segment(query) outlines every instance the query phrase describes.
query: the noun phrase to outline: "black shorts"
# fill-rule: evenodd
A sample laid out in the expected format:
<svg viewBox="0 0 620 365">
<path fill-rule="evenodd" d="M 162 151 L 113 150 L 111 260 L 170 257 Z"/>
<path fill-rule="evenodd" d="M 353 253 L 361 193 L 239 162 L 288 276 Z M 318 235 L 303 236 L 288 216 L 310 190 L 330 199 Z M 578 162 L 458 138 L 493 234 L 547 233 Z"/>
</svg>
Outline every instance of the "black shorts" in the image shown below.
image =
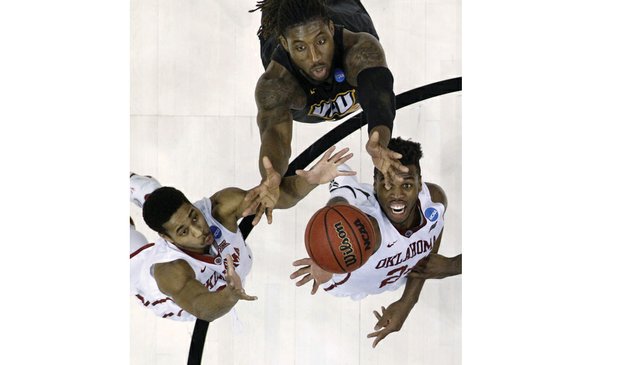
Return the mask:
<svg viewBox="0 0 620 365">
<path fill-rule="evenodd" d="M 326 4 L 330 18 L 336 24 L 342 25 L 346 29 L 353 32 L 365 32 L 371 34 L 378 39 L 380 39 L 375 29 L 374 25 L 370 16 L 359 0 L 326 0 Z M 266 69 L 271 60 L 271 56 L 278 44 L 277 37 L 273 35 L 265 40 L 259 37 L 261 52 L 261 58 L 264 68 Z"/>
</svg>

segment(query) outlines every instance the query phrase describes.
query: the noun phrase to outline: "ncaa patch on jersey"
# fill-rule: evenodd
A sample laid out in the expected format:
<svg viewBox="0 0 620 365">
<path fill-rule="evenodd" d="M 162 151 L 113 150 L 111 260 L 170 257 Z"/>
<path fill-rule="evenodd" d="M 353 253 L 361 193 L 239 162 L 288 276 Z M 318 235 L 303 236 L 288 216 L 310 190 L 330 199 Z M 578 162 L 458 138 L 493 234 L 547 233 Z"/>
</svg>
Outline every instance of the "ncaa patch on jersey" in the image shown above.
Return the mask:
<svg viewBox="0 0 620 365">
<path fill-rule="evenodd" d="M 424 214 L 427 219 L 432 222 L 436 221 L 438 218 L 438 211 L 434 208 L 430 207 L 425 210 Z"/>
<path fill-rule="evenodd" d="M 336 68 L 334 71 L 334 78 L 338 83 L 342 83 L 345 79 L 346 78 L 343 70 Z"/>
<path fill-rule="evenodd" d="M 214 226 L 210 226 L 210 229 L 216 239 L 219 239 L 221 237 L 222 233 L 221 231 L 217 226 L 213 225 Z"/>
</svg>

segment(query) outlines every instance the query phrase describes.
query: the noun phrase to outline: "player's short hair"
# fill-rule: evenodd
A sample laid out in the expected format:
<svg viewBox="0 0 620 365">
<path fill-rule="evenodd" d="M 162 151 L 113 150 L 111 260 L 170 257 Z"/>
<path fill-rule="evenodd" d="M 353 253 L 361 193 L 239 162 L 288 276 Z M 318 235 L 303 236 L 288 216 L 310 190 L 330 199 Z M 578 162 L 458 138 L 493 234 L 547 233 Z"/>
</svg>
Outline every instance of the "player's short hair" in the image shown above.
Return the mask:
<svg viewBox="0 0 620 365">
<path fill-rule="evenodd" d="M 283 35 L 288 28 L 306 23 L 311 21 L 320 20 L 329 21 L 329 14 L 324 0 L 261 0 L 256 3 L 256 8 L 249 12 L 253 12 L 257 10 L 261 10 L 262 16 L 261 25 L 257 33 L 259 37 L 266 39 L 273 35 L 278 36 Z"/>
<path fill-rule="evenodd" d="M 391 138 L 388 144 L 387 148 L 402 155 L 402 157 L 398 160 L 404 165 L 410 165 L 412 164 L 416 166 L 419 176 L 421 176 L 421 171 L 419 162 L 423 155 L 420 143 L 409 140 L 405 140 L 400 137 Z M 376 177 L 379 170 L 375 168 L 374 170 L 374 174 Z"/>
<path fill-rule="evenodd" d="M 170 220 L 171 216 L 176 212 L 183 203 L 190 203 L 186 196 L 180 191 L 172 187 L 166 187 L 168 186 L 158 188 L 150 194 L 144 203 L 142 211 L 144 221 L 150 228 L 159 233 L 167 233 L 163 225 Z"/>
</svg>

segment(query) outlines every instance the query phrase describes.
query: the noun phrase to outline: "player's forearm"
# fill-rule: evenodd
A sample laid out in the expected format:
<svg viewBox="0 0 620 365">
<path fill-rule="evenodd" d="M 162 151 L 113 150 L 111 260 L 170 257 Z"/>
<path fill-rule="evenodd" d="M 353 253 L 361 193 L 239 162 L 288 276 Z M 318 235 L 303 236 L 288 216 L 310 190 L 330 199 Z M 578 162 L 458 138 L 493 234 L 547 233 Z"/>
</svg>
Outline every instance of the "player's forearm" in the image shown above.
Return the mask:
<svg viewBox="0 0 620 365">
<path fill-rule="evenodd" d="M 200 319 L 211 322 L 223 316 L 231 310 L 238 301 L 237 297 L 233 295 L 231 290 L 227 287 L 217 292 L 205 294 L 198 297 L 193 304 L 193 311 L 189 311 Z"/>
<path fill-rule="evenodd" d="M 263 180 L 266 176 L 266 172 L 263 165 L 262 160 L 264 156 L 267 156 L 271 162 L 275 171 L 282 176 L 284 175 L 287 169 L 291 151 L 290 142 L 284 141 L 275 136 L 267 136 L 263 138 L 260 150 L 259 164 L 261 176 Z"/>
<path fill-rule="evenodd" d="M 294 206 L 311 192 L 314 188 L 318 186 L 317 184 L 310 184 L 303 178 L 299 176 L 290 176 L 283 179 L 280 186 L 280 196 L 275 208 L 280 209 L 287 209 Z"/>
<path fill-rule="evenodd" d="M 381 146 L 387 146 L 395 117 L 395 96 L 393 90 L 393 77 L 390 71 L 387 67 L 368 67 L 361 71 L 357 77 L 359 96 L 359 102 L 365 113 L 368 123 L 368 127 L 369 135 L 376 128 L 381 126 L 386 128 L 388 135 L 386 143 Z"/>
<path fill-rule="evenodd" d="M 412 278 L 408 278 L 406 285 L 400 300 L 408 304 L 412 308 L 417 303 L 423 286 L 425 281 L 424 279 Z"/>
<path fill-rule="evenodd" d="M 447 267 L 445 271 L 446 275 L 446 277 L 451 276 L 460 275 L 462 272 L 462 254 L 460 254 L 456 256 L 451 258 L 448 258 L 448 263 Z"/>
</svg>

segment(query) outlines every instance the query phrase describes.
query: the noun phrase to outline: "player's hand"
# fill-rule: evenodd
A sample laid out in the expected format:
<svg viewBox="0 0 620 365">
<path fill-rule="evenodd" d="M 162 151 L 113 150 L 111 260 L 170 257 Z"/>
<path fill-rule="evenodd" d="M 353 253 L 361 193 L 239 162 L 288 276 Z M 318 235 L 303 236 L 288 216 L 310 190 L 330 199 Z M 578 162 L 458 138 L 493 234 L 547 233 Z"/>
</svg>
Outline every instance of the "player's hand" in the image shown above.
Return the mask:
<svg viewBox="0 0 620 365">
<path fill-rule="evenodd" d="M 264 156 L 262 161 L 266 172 L 266 176 L 262 183 L 247 192 L 243 202 L 250 205 L 243 211 L 242 215 L 245 216 L 256 214 L 251 224 L 257 225 L 264 213 L 267 217 L 268 224 L 272 224 L 272 217 L 273 209 L 279 198 L 280 193 L 279 188 L 281 180 L 281 175 L 275 171 L 268 157 Z"/>
<path fill-rule="evenodd" d="M 332 153 L 335 151 L 336 147 L 332 145 L 325 153 L 322 157 L 309 171 L 301 170 L 296 170 L 296 174 L 306 180 L 310 184 L 323 184 L 329 182 L 338 176 L 352 176 L 357 173 L 354 171 L 338 171 L 338 167 L 349 159 L 354 155 L 351 153 L 347 154 L 350 148 L 344 148 L 332 156 Z"/>
<path fill-rule="evenodd" d="M 427 279 L 441 279 L 447 277 L 461 274 L 461 263 L 460 265 L 461 255 L 450 258 L 439 254 L 431 253 L 430 255 L 418 262 L 409 274 L 408 277 L 412 278 Z"/>
<path fill-rule="evenodd" d="M 400 172 L 408 172 L 409 170 L 406 166 L 402 165 L 399 160 L 402 156 L 402 155 L 387 148 L 380 145 L 379 140 L 379 133 L 375 130 L 370 136 L 366 145 L 366 149 L 372 159 L 374 166 L 385 176 L 384 183 L 387 190 L 391 189 L 392 184 L 401 183 L 404 179 L 397 174 Z"/>
<path fill-rule="evenodd" d="M 330 280 L 333 274 L 322 269 L 314 263 L 312 259 L 308 258 L 303 258 L 305 259 L 300 259 L 293 262 L 293 266 L 303 266 L 290 275 L 290 279 L 294 280 L 302 275 L 304 277 L 296 283 L 296 286 L 301 286 L 313 280 L 313 284 L 311 294 L 314 295 L 317 291 L 320 285 Z"/>
<path fill-rule="evenodd" d="M 226 255 L 225 264 L 226 268 L 225 279 L 227 283 L 227 287 L 231 290 L 231 292 L 237 299 L 241 300 L 245 300 L 252 301 L 258 298 L 254 296 L 247 295 L 242 285 L 241 279 L 234 269 L 233 259 L 230 255 Z"/>
<path fill-rule="evenodd" d="M 382 313 L 380 314 L 376 311 L 372 311 L 378 321 L 374 328 L 375 332 L 368 334 L 367 338 L 376 337 L 372 345 L 373 348 L 388 335 L 393 332 L 399 331 L 404 323 L 412 308 L 411 305 L 400 300 L 391 304 L 387 309 L 383 306 L 381 307 Z"/>
</svg>

